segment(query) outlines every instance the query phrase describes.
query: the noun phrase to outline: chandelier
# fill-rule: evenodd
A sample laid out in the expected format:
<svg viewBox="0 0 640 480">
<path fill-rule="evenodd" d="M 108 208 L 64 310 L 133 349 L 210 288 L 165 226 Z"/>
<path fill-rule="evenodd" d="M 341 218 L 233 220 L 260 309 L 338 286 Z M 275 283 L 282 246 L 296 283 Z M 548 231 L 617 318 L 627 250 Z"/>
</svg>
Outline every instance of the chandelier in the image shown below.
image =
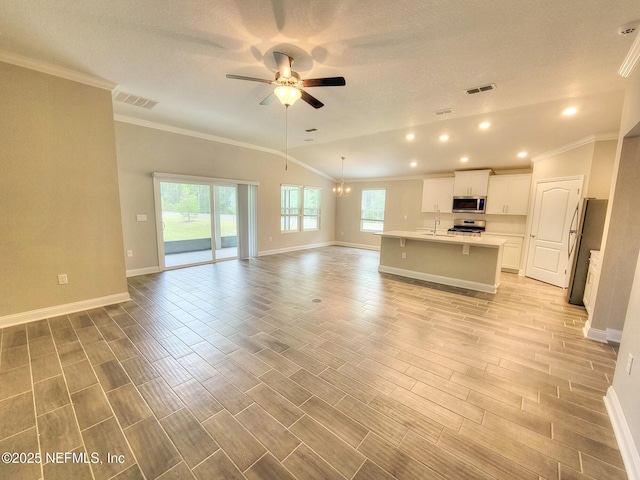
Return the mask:
<svg viewBox="0 0 640 480">
<path fill-rule="evenodd" d="M 345 187 L 344 182 L 344 163 L 345 157 L 341 157 L 342 161 L 342 177 L 340 183 L 336 185 L 337 186 L 333 188 L 333 191 L 336 197 L 344 197 L 348 196 L 351 192 L 351 188 L 349 187 Z"/>
</svg>

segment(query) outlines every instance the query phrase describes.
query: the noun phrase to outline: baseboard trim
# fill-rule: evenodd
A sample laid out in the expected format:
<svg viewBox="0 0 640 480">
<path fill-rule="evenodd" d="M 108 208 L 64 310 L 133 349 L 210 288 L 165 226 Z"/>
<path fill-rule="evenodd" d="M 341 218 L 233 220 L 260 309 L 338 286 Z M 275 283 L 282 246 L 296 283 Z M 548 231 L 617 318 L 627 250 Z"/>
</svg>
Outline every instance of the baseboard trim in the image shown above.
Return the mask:
<svg viewBox="0 0 640 480">
<path fill-rule="evenodd" d="M 150 274 L 158 273 L 161 271 L 159 266 L 155 266 L 153 267 L 146 267 L 144 268 L 127 270 L 126 273 L 127 278 L 132 277 Z"/>
<path fill-rule="evenodd" d="M 606 330 L 596 329 L 590 327 L 590 322 L 587 322 L 583 328 L 583 335 L 587 338 L 591 340 L 597 341 L 601 343 L 606 343 L 610 342 L 620 343 L 622 336 L 622 332 L 618 330 L 607 328 Z"/>
<path fill-rule="evenodd" d="M 82 301 L 54 306 L 10 315 L 0 317 L 0 328 L 26 323 L 32 321 L 44 319 L 100 307 L 108 305 L 130 301 L 130 296 L 128 292 L 100 297 Z"/>
<path fill-rule="evenodd" d="M 304 250 L 323 247 L 336 245 L 334 241 L 330 241 L 328 242 L 323 242 L 314 244 L 310 244 L 271 250 L 266 250 L 258 252 L 258 257 L 266 256 L 275 254 L 286 253 Z"/>
<path fill-rule="evenodd" d="M 609 416 L 625 467 L 627 475 L 629 480 L 640 480 L 640 454 L 632 436 L 630 428 L 626 420 L 625 416 L 614 388 L 610 386 L 604 399 L 604 402 Z"/>
<path fill-rule="evenodd" d="M 380 246 L 353 243 L 336 241 L 334 245 L 345 247 L 357 248 L 362 249 L 377 251 L 380 251 Z"/>
<path fill-rule="evenodd" d="M 463 280 L 454 278 L 435 275 L 382 265 L 378 267 L 378 272 L 393 274 L 415 279 L 457 287 L 478 291 L 495 294 L 500 283 L 494 285 Z"/>
</svg>

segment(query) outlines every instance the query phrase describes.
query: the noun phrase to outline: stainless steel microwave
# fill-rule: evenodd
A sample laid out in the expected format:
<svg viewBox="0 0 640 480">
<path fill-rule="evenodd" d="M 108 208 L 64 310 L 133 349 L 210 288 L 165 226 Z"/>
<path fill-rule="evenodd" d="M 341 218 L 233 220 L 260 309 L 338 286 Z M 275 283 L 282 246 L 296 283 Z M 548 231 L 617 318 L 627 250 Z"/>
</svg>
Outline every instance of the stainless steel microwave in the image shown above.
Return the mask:
<svg viewBox="0 0 640 480">
<path fill-rule="evenodd" d="M 453 206 L 452 211 L 455 213 L 469 213 L 484 214 L 486 209 L 486 197 L 466 196 L 457 196 L 453 198 Z"/>
</svg>

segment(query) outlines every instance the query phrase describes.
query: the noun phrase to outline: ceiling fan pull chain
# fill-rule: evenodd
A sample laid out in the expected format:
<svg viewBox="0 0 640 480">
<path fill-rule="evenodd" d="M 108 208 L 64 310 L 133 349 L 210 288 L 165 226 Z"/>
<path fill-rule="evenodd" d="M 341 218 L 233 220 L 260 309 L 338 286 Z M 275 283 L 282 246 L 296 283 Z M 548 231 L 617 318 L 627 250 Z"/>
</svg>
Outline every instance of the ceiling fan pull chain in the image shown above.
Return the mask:
<svg viewBox="0 0 640 480">
<path fill-rule="evenodd" d="M 289 105 L 285 105 L 285 171 L 289 170 L 288 169 L 288 109 Z"/>
</svg>

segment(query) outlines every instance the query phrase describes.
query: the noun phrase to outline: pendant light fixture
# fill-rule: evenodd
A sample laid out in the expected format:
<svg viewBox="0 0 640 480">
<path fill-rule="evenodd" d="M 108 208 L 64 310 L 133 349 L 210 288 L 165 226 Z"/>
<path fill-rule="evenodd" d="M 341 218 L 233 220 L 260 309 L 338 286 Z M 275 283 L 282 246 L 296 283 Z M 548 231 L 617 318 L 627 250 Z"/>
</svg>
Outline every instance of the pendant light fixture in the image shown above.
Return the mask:
<svg viewBox="0 0 640 480">
<path fill-rule="evenodd" d="M 344 182 L 344 165 L 345 157 L 341 157 L 342 161 L 342 175 L 340 183 L 335 187 L 334 186 L 333 191 L 336 197 L 344 197 L 348 196 L 351 192 L 351 188 L 349 187 L 345 187 Z"/>
</svg>

